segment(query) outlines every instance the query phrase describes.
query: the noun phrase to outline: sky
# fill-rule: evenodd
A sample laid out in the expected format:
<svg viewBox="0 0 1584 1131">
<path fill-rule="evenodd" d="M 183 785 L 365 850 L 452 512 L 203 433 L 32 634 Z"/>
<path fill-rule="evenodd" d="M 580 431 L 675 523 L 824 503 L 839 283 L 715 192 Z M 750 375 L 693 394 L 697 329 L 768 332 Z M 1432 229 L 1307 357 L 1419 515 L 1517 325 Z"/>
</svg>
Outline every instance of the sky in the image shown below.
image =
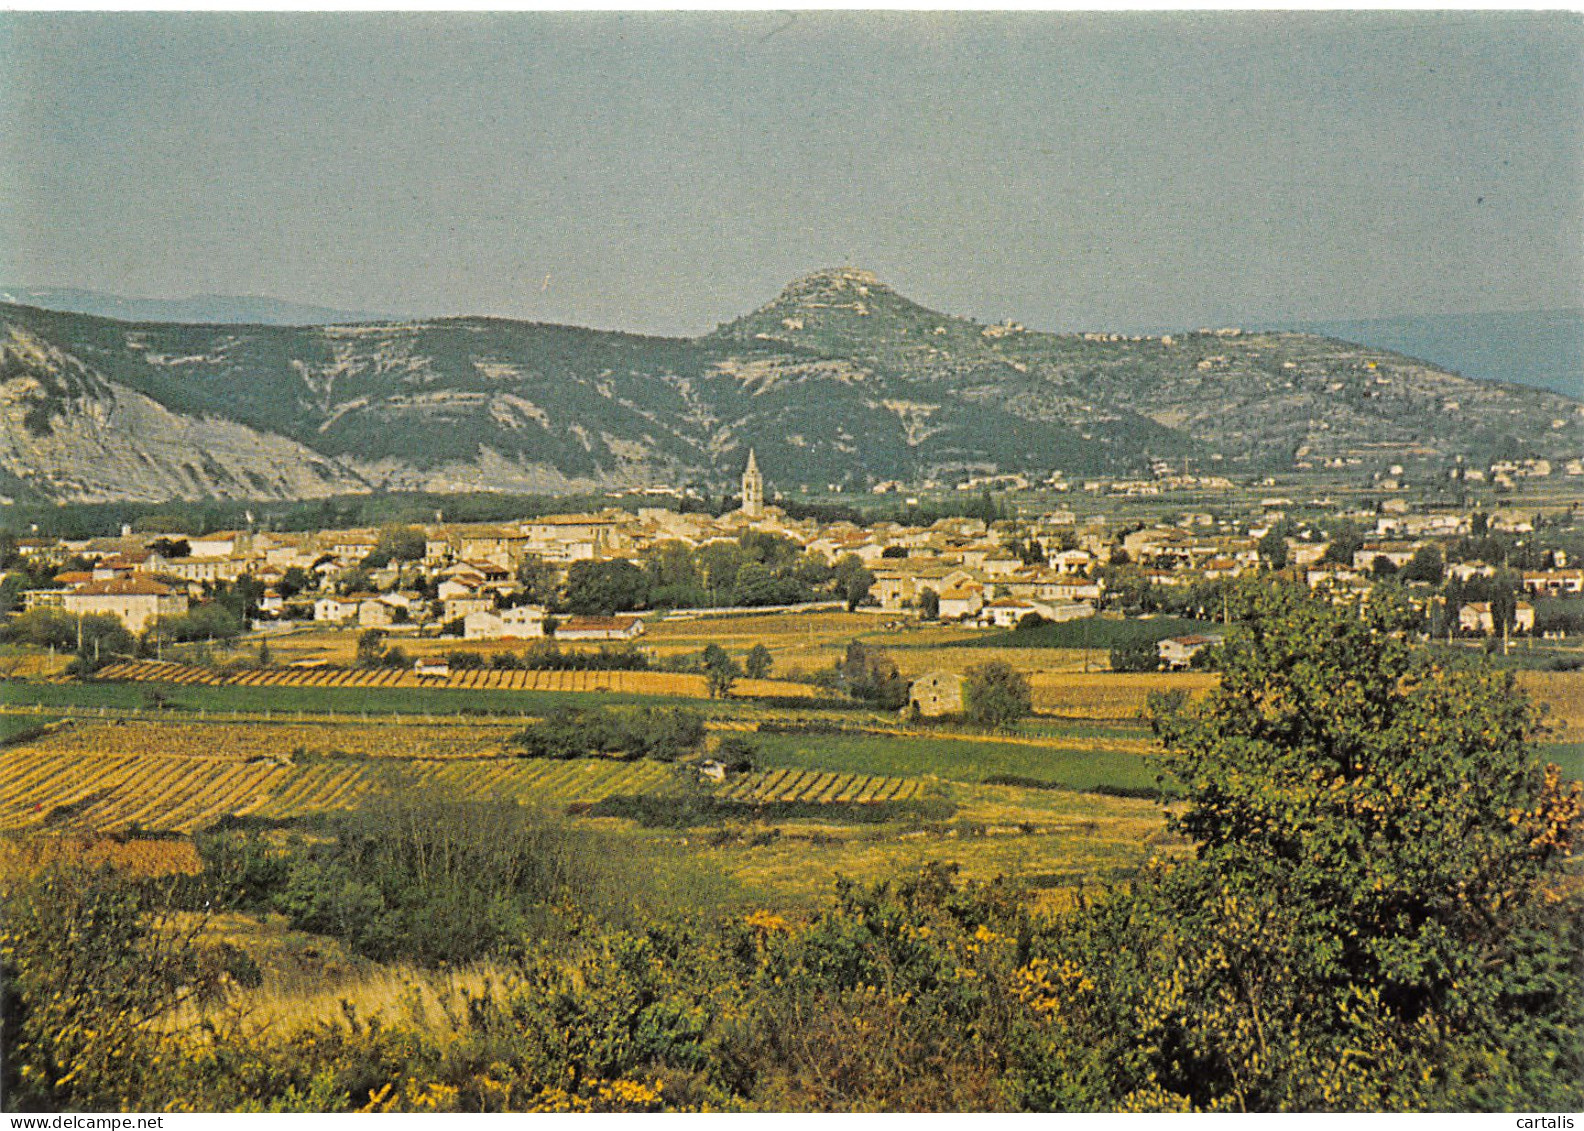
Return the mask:
<svg viewBox="0 0 1584 1131">
<path fill-rule="evenodd" d="M 141 297 L 242 294 L 401 315 L 483 314 L 666 334 L 698 334 L 771 300 L 788 281 L 824 266 L 864 266 L 910 298 L 950 313 L 1053 330 L 1150 328 L 1584 306 L 1584 16 L 1576 13 L 566 13 L 560 14 L 18 13 L 0 13 L 0 282 L 17 286 L 75 286 Z"/>
</svg>

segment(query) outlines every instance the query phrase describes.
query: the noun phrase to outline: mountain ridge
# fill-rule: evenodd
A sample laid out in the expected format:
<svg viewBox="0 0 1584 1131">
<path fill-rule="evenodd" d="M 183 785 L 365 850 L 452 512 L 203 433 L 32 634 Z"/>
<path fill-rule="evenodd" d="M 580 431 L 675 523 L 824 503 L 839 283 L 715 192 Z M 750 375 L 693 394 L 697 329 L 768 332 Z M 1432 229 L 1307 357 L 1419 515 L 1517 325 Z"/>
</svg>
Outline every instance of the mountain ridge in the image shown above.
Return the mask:
<svg viewBox="0 0 1584 1131">
<path fill-rule="evenodd" d="M 1479 457 L 1509 449 L 1576 455 L 1579 403 L 1565 396 L 1465 379 L 1391 352 L 1281 331 L 1145 336 L 1041 333 L 1010 323 L 989 325 L 921 307 L 861 268 L 825 269 L 795 280 L 761 307 L 696 338 L 673 338 L 474 316 L 307 326 L 201 325 L 122 321 L 0 303 L 0 492 L 32 500 L 79 501 L 206 497 L 299 497 L 377 489 L 575 491 L 730 481 L 750 445 L 773 480 L 785 485 L 946 479 L 979 472 L 1060 470 L 1079 475 L 1138 473 L 1158 459 L 1253 472 L 1401 451 L 1408 458 Z"/>
<path fill-rule="evenodd" d="M 1577 397 L 1584 395 L 1584 308 L 1559 308 L 1512 311 L 1490 311 L 1435 315 L 1405 315 L 1367 319 L 1272 322 L 1268 325 L 1373 345 L 1421 359 L 1469 377 L 1485 380 L 1504 380 Z"/>
</svg>

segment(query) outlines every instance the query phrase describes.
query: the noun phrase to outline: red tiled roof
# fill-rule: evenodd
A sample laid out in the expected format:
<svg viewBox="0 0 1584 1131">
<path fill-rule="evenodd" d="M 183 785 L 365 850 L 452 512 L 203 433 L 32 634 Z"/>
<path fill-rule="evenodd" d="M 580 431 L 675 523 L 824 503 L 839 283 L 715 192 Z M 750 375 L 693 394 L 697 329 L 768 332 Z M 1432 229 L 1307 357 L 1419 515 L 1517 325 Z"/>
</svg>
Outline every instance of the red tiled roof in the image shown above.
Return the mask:
<svg viewBox="0 0 1584 1131">
<path fill-rule="evenodd" d="M 642 618 L 634 616 L 601 617 L 593 616 L 574 616 L 566 621 L 557 631 L 626 630 Z"/>
<path fill-rule="evenodd" d="M 168 586 L 143 578 L 119 578 L 85 584 L 78 591 L 78 595 L 133 596 L 168 596 L 172 591 Z"/>
</svg>

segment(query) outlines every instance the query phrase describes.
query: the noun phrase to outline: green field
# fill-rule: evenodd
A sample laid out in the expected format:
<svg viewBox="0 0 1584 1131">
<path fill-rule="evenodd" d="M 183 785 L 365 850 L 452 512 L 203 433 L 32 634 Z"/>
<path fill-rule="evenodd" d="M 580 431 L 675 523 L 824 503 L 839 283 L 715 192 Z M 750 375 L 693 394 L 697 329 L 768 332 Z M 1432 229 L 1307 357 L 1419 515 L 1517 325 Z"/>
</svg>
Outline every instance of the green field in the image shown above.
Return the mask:
<svg viewBox="0 0 1584 1131">
<path fill-rule="evenodd" d="M 1584 780 L 1584 743 L 1543 743 L 1538 746 L 1538 753 L 1543 761 L 1554 762 L 1560 766 L 1566 776 L 1578 780 Z"/>
<path fill-rule="evenodd" d="M 968 647 L 1001 648 L 1052 648 L 1105 649 L 1142 643 L 1155 643 L 1171 637 L 1194 634 L 1219 634 L 1225 632 L 1225 626 L 1209 622 L 1165 616 L 1146 618 L 1091 617 L 1058 623 L 1046 623 L 1030 628 L 1008 630 L 964 644 Z"/>
<path fill-rule="evenodd" d="M 22 736 L 26 736 L 58 720 L 57 716 L 29 714 L 25 715 L 0 715 L 0 746 L 8 743 Z"/>
<path fill-rule="evenodd" d="M 762 765 L 836 770 L 899 777 L 932 777 L 968 783 L 980 783 L 999 778 L 1014 778 L 1051 787 L 1080 790 L 1106 789 L 1143 790 L 1156 788 L 1156 772 L 1150 760 L 1137 754 L 1097 749 L 1076 751 L 1009 742 L 905 736 L 756 734 L 751 738 L 760 751 L 756 761 Z"/>
</svg>

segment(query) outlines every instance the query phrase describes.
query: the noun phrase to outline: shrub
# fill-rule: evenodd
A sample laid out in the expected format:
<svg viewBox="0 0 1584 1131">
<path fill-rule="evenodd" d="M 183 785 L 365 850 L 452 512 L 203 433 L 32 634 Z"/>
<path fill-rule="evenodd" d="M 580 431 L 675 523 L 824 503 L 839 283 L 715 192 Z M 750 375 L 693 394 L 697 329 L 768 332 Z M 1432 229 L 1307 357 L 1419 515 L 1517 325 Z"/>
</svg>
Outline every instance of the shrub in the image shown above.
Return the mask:
<svg viewBox="0 0 1584 1131">
<path fill-rule="evenodd" d="M 966 717 L 979 725 L 989 727 L 1008 727 L 1030 713 L 1032 708 L 1031 690 L 1026 677 L 1001 660 L 971 667 L 964 675 L 964 708 Z"/>
<path fill-rule="evenodd" d="M 1157 645 L 1149 641 L 1142 640 L 1115 646 L 1110 650 L 1109 657 L 1111 670 L 1118 672 L 1152 672 L 1160 669 L 1161 661 Z"/>
<path fill-rule="evenodd" d="M 0 976 L 4 984 L 3 1035 L 4 1056 L 0 1090 L 6 1110 L 123 1110 L 128 1099 L 153 1087 L 159 1035 L 149 1024 L 194 994 L 211 991 L 221 972 L 194 945 L 194 929 L 179 930 L 148 894 L 107 867 L 93 872 L 79 866 L 55 864 L 4 885 L 5 921 L 0 930 Z"/>
<path fill-rule="evenodd" d="M 439 800 L 396 794 L 327 823 L 330 840 L 304 843 L 290 855 L 287 879 L 272 892 L 271 905 L 286 915 L 294 928 L 340 937 L 359 953 L 380 961 L 403 959 L 430 965 L 468 962 L 485 955 L 520 952 L 532 912 L 565 894 L 577 873 L 575 843 L 560 825 L 510 802 Z"/>
<path fill-rule="evenodd" d="M 559 708 L 540 721 L 523 729 L 510 740 L 528 757 L 564 759 L 594 755 L 671 761 L 702 748 L 706 735 L 704 720 L 699 714 L 680 708 L 644 708 L 629 713 L 608 709 Z"/>
</svg>

